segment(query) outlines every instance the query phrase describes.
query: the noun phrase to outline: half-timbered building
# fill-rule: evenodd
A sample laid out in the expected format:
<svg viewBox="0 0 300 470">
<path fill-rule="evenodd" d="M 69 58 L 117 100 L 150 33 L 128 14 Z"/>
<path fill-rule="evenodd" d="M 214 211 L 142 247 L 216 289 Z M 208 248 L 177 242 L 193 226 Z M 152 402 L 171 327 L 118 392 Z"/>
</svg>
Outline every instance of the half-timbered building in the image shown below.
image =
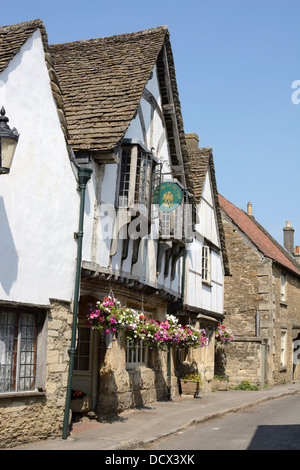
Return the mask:
<svg viewBox="0 0 300 470">
<path fill-rule="evenodd" d="M 89 408 L 99 415 L 118 412 L 179 394 L 178 377 L 184 367 L 193 367 L 202 373 L 204 382 L 208 385 L 213 375 L 214 347 L 214 324 L 223 318 L 223 278 L 226 267 L 226 256 L 220 220 L 212 156 L 200 155 L 197 149 L 192 172 L 190 166 L 192 155 L 186 143 L 169 32 L 166 26 L 141 32 L 49 46 L 45 27 L 40 19 L 29 22 L 0 28 L 0 100 L 11 123 L 18 129 L 20 136 L 12 168 L 8 175 L 1 175 L 0 284 L 0 391 L 1 425 L 5 431 L 2 446 L 57 435 L 61 430 L 69 383 L 70 360 L 68 351 L 73 338 L 75 310 L 76 344 L 71 386 L 90 397 Z M 175 315 L 181 320 L 208 330 L 208 346 L 191 354 L 159 351 L 126 342 L 121 334 L 116 339 L 91 329 L 85 322 L 89 306 L 109 295 L 115 297 L 126 307 L 136 309 L 156 320 L 163 321 L 168 313 Z M 80 175 L 89 173 L 84 188 Z"/>
</svg>

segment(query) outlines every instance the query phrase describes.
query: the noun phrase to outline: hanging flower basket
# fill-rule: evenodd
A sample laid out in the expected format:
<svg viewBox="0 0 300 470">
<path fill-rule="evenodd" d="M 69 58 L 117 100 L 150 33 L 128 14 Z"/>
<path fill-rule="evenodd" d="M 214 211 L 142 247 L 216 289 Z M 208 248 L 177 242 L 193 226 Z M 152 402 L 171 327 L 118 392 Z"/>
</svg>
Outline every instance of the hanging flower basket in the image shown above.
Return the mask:
<svg viewBox="0 0 300 470">
<path fill-rule="evenodd" d="M 122 327 L 124 314 L 126 309 L 122 307 L 120 303 L 117 299 L 110 297 L 104 297 L 103 302 L 98 302 L 94 305 L 90 305 L 89 313 L 87 315 L 87 321 L 91 328 L 96 330 L 103 331 L 106 333 L 110 333 L 114 334 L 118 332 Z"/>
<path fill-rule="evenodd" d="M 166 319 L 162 322 L 147 318 L 143 313 L 122 306 L 118 300 L 112 297 L 105 297 L 103 302 L 97 302 L 96 305 L 91 307 L 87 316 L 87 321 L 91 328 L 109 333 L 116 334 L 124 330 L 127 339 L 132 341 L 141 342 L 151 348 L 156 347 L 164 349 L 168 346 L 172 346 L 176 348 L 185 348 L 190 347 L 194 348 L 206 346 L 208 342 L 205 330 L 196 328 L 190 325 L 182 325 L 178 323 L 178 319 L 172 315 L 166 315 Z"/>
<path fill-rule="evenodd" d="M 230 329 L 227 328 L 219 323 L 217 326 L 215 334 L 215 339 L 216 343 L 224 344 L 228 344 L 234 341 L 234 337 Z"/>
</svg>

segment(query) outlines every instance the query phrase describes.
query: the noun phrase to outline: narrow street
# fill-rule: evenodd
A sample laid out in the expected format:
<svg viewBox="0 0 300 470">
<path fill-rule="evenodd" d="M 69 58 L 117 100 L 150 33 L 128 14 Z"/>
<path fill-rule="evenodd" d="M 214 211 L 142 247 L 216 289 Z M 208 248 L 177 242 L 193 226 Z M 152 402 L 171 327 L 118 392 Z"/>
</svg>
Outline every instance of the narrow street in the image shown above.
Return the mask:
<svg viewBox="0 0 300 470">
<path fill-rule="evenodd" d="M 176 450 L 180 449 L 191 450 L 300 450 L 300 396 L 297 395 L 280 398 L 242 412 L 233 413 L 223 418 L 211 421 L 207 423 L 191 427 L 168 438 L 163 439 L 146 448 L 153 450 Z"/>
</svg>

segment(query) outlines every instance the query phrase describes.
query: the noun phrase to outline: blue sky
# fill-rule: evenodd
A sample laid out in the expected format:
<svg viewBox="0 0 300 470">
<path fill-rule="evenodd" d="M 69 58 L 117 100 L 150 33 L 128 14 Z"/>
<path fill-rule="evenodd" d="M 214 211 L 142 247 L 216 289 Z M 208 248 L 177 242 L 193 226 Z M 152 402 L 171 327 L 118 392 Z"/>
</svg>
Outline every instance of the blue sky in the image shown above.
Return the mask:
<svg viewBox="0 0 300 470">
<path fill-rule="evenodd" d="M 237 206 L 245 210 L 249 201 L 253 203 L 253 216 L 283 245 L 282 229 L 288 219 L 295 230 L 295 245 L 300 245 L 300 105 L 292 103 L 292 94 L 300 102 L 300 30 L 299 26 L 300 10 L 300 0 L 152 0 L 148 2 L 133 0 L 45 0 L 15 0 L 12 4 L 6 1 L 1 5 L 0 26 L 41 18 L 46 27 L 50 44 L 132 32 L 167 24 L 170 32 L 185 130 L 199 134 L 200 147 L 212 147 L 213 151 L 219 192 Z M 292 89 L 292 83 L 298 80 L 297 89 Z"/>
</svg>

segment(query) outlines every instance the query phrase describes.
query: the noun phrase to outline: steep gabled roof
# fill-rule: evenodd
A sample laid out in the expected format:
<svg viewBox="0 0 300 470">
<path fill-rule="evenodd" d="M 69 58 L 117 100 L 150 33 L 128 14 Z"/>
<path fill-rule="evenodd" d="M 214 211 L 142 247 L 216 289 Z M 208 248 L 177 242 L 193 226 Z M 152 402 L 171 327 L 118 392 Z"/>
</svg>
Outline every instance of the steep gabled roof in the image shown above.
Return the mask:
<svg viewBox="0 0 300 470">
<path fill-rule="evenodd" d="M 143 91 L 151 75 L 154 66 L 157 62 L 163 105 L 170 105 L 166 81 L 166 60 L 168 68 L 168 73 L 172 92 L 173 108 L 165 110 L 164 115 L 168 136 L 172 164 L 177 165 L 183 164 L 185 169 L 185 177 L 188 189 L 192 192 L 192 187 L 189 176 L 188 158 L 184 136 L 183 123 L 175 73 L 174 62 L 169 37 L 169 32 L 167 26 L 163 26 L 133 33 L 53 45 L 50 46 L 50 52 L 54 62 L 54 67 L 61 87 L 69 135 L 69 144 L 76 150 L 86 150 L 94 152 L 110 152 L 117 148 L 120 144 L 132 120 L 135 116 Z M 178 160 L 178 150 L 174 133 L 174 115 L 178 129 L 182 162 Z"/>
<path fill-rule="evenodd" d="M 300 271 L 296 263 L 291 256 L 267 231 L 255 220 L 253 216 L 249 216 L 246 212 L 238 208 L 221 195 L 219 197 L 220 207 L 224 212 L 232 221 L 251 241 L 256 247 L 260 251 L 267 257 L 271 259 L 300 277 Z"/>
<path fill-rule="evenodd" d="M 25 43 L 34 33 L 38 29 L 40 30 L 44 53 L 45 53 L 45 61 L 48 71 L 52 94 L 55 101 L 60 122 L 62 130 L 67 140 L 68 136 L 67 125 L 65 118 L 63 104 L 61 96 L 61 92 L 55 72 L 53 68 L 53 62 L 49 52 L 48 40 L 46 30 L 42 20 L 37 19 L 32 21 L 6 26 L 0 27 L 0 73 L 6 69 L 10 62 L 21 49 Z"/>
<path fill-rule="evenodd" d="M 229 267 L 225 241 L 225 235 L 221 215 L 218 196 L 217 184 L 214 165 L 212 148 L 209 147 L 205 148 L 189 148 L 188 150 L 190 169 L 191 167 L 191 175 L 196 205 L 200 202 L 201 197 L 206 176 L 208 171 L 210 172 L 213 194 L 212 194 L 214 201 L 218 228 L 224 266 L 225 274 L 229 276 Z"/>
<path fill-rule="evenodd" d="M 204 184 L 208 169 L 210 169 L 212 174 L 215 175 L 212 148 L 208 147 L 206 148 L 200 148 L 193 150 L 188 151 L 189 155 L 189 159 L 191 171 L 193 182 L 194 192 L 196 203 L 200 202 Z M 216 203 L 219 205 L 219 202 Z"/>
<path fill-rule="evenodd" d="M 144 89 L 151 75 L 152 70 L 156 62 L 162 97 L 163 114 L 168 136 L 168 140 L 172 165 L 184 168 L 184 178 L 188 190 L 193 193 L 178 90 L 176 79 L 174 62 L 168 28 L 164 26 L 134 33 L 67 43 L 49 46 L 44 25 L 40 19 L 0 28 L 0 72 L 4 70 L 29 37 L 39 28 L 41 32 L 45 54 L 45 59 L 50 79 L 52 91 L 63 131 L 67 141 L 75 150 L 83 150 L 103 153 L 115 151 L 120 144 L 132 120 L 135 116 Z"/>
<path fill-rule="evenodd" d="M 32 34 L 39 28 L 41 32 L 45 49 L 47 49 L 48 45 L 47 36 L 45 28 L 43 22 L 39 19 L 34 20 L 13 25 L 5 26 L 0 27 L 0 73 L 7 67 L 9 63 L 13 58 L 20 50 L 23 45 Z"/>
<path fill-rule="evenodd" d="M 126 131 L 135 114 L 140 98 L 163 44 L 167 31 L 166 27 L 161 27 L 141 32 L 53 45 L 49 46 L 55 69 L 58 76 L 62 91 L 70 138 L 69 142 L 75 150 L 86 150 L 105 151 L 114 149 Z"/>
</svg>

